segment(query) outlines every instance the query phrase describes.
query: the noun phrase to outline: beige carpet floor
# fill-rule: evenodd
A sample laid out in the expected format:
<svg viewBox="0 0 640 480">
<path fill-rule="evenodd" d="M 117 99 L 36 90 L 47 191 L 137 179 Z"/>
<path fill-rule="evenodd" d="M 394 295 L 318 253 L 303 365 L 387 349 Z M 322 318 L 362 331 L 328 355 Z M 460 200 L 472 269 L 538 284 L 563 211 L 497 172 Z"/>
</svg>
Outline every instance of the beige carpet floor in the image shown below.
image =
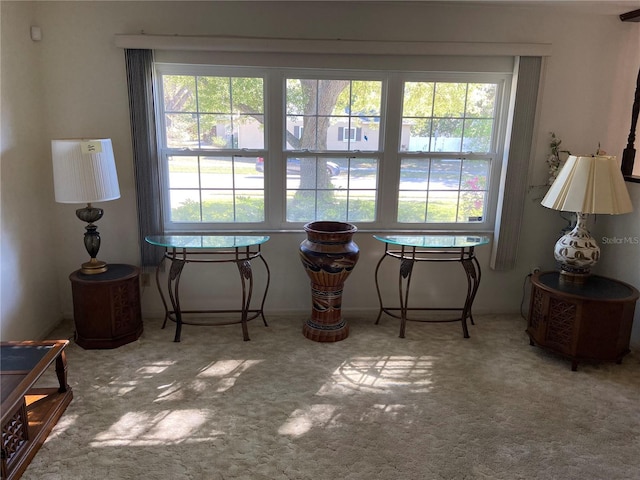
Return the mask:
<svg viewBox="0 0 640 480">
<path fill-rule="evenodd" d="M 398 338 L 398 321 L 387 317 L 377 327 L 369 317 L 347 317 L 352 329 L 348 339 L 334 344 L 318 344 L 302 337 L 300 317 L 269 317 L 269 328 L 254 320 L 249 326 L 251 341 L 243 343 L 239 324 L 222 327 L 183 327 L 182 343 L 173 343 L 173 324 L 162 330 L 159 321 L 145 320 L 145 334 L 137 341 L 113 350 L 84 350 L 71 342 L 67 351 L 69 381 L 74 391 L 74 400 L 23 476 L 23 480 L 100 479 L 248 479 L 372 480 L 383 479 L 640 479 L 640 354 L 632 353 L 620 364 L 582 365 L 573 373 L 568 361 L 529 345 L 524 320 L 518 316 L 479 316 L 470 328 L 471 338 L 463 340 L 459 323 L 441 324 L 408 323 L 406 339 Z M 59 338 L 72 336 L 73 324 L 64 322 L 54 334 Z"/>
</svg>

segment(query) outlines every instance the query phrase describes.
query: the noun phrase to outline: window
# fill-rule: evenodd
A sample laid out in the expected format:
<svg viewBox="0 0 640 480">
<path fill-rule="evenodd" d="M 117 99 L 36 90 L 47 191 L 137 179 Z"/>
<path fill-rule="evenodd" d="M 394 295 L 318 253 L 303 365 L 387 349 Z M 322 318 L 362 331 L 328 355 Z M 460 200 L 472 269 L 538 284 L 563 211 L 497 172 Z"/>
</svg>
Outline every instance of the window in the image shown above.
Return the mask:
<svg viewBox="0 0 640 480">
<path fill-rule="evenodd" d="M 338 140 L 346 142 L 349 141 L 359 141 L 361 138 L 361 134 L 362 128 L 358 128 L 338 127 Z"/>
<path fill-rule="evenodd" d="M 264 154 L 265 137 L 264 124 L 264 83 L 261 77 L 165 74 L 161 76 L 161 115 L 158 123 L 161 127 L 161 155 L 167 195 L 165 199 L 165 216 L 170 224 L 243 223 L 259 223 L 265 220 L 264 180 L 254 174 L 256 157 Z M 245 151 L 255 151 L 256 155 L 246 157 Z"/>
<path fill-rule="evenodd" d="M 496 97 L 497 85 L 492 83 L 404 82 L 401 147 L 400 173 L 397 219 L 399 223 L 463 223 L 482 222 L 486 216 L 487 196 L 492 164 L 495 160 L 494 137 L 493 133 L 496 116 Z"/>
<path fill-rule="evenodd" d="M 286 78 L 286 149 L 288 174 L 286 181 L 286 222 L 304 222 L 317 219 L 337 219 L 354 222 L 375 222 L 376 216 L 378 166 L 382 152 L 379 131 L 380 115 L 382 104 L 382 81 L 376 80 L 297 78 Z M 363 140 L 355 132 L 364 129 L 371 132 L 367 140 Z M 299 126 L 304 134 L 298 139 L 290 134 Z M 362 155 L 363 150 L 371 151 Z M 295 164 L 297 171 L 291 169 Z M 345 136 L 345 132 L 354 134 Z"/>
<path fill-rule="evenodd" d="M 165 196 L 163 203 L 166 230 L 266 230 L 290 228 L 314 220 L 328 219 L 353 222 L 366 229 L 421 229 L 476 230 L 493 228 L 504 140 L 510 75 L 497 73 L 419 73 L 331 70 L 225 67 L 156 63 L 159 153 Z"/>
</svg>

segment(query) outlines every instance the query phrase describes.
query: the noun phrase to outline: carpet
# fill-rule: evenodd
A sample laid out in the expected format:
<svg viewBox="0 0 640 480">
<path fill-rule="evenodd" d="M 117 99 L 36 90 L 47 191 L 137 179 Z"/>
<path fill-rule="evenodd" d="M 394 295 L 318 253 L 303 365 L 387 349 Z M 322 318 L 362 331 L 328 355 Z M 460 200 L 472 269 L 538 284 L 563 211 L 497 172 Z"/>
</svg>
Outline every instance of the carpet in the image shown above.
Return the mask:
<svg viewBox="0 0 640 480">
<path fill-rule="evenodd" d="M 517 315 L 479 315 L 465 340 L 459 323 L 408 323 L 406 339 L 398 338 L 398 321 L 385 316 L 377 326 L 374 317 L 345 315 L 351 329 L 349 338 L 338 343 L 318 344 L 301 336 L 302 318 L 290 316 L 268 316 L 269 328 L 256 319 L 248 325 L 251 341 L 243 342 L 239 324 L 220 327 L 184 326 L 181 343 L 173 343 L 173 323 L 163 330 L 159 320 L 145 320 L 145 330 L 140 340 L 113 350 L 84 350 L 71 341 L 67 349 L 68 377 L 75 398 L 25 473 L 23 480 L 94 479 L 187 479 L 220 480 L 243 479 L 349 480 L 406 479 L 628 479 L 640 477 L 640 356 L 634 351 L 620 364 L 582 364 L 572 373 L 569 361 L 529 345 L 525 321 Z M 53 334 L 62 339 L 72 337 L 73 324 L 65 321 Z"/>
</svg>

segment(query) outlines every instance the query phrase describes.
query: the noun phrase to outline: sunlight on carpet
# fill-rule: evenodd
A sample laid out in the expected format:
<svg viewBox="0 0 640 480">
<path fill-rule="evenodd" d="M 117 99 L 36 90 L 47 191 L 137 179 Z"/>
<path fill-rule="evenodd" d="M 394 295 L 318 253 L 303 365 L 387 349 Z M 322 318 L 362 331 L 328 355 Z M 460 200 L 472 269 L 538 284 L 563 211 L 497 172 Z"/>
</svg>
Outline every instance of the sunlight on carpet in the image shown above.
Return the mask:
<svg viewBox="0 0 640 480">
<path fill-rule="evenodd" d="M 181 442 L 207 441 L 217 435 L 223 434 L 223 432 L 210 432 L 209 437 L 203 437 L 196 434 L 202 427 L 211 421 L 212 412 L 206 409 L 188 409 L 186 410 L 168 410 L 152 414 L 145 412 L 129 412 L 124 415 L 105 432 L 97 435 L 91 443 L 91 447 L 122 446 L 134 446 L 183 443 Z"/>
<path fill-rule="evenodd" d="M 408 387 L 410 391 L 419 392 L 428 392 L 428 387 L 432 382 L 430 378 L 434 359 L 429 356 L 414 357 L 406 356 L 384 356 L 372 357 L 353 357 L 342 364 L 334 373 L 333 378 L 334 382 L 323 387 L 319 393 L 324 394 L 330 393 L 336 385 L 347 388 L 353 388 L 357 390 L 367 389 L 375 391 L 390 391 L 391 388 Z"/>
<path fill-rule="evenodd" d="M 313 428 L 318 427 L 324 427 L 331 422 L 334 417 L 337 406 L 328 404 L 321 404 L 317 405 L 312 405 L 303 409 L 299 409 L 293 412 L 288 420 L 278 429 L 278 433 L 294 437 L 298 437 L 308 432 Z"/>
</svg>

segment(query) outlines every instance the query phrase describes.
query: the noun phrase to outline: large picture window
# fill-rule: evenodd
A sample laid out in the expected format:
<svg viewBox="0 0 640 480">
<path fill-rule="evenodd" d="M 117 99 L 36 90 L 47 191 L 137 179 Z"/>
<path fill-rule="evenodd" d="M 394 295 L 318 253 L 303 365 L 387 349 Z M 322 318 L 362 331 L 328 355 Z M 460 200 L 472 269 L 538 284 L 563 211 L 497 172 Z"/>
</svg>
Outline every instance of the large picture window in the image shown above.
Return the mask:
<svg viewBox="0 0 640 480">
<path fill-rule="evenodd" d="M 157 119 L 165 230 L 282 230 L 315 220 L 337 220 L 357 223 L 361 228 L 400 230 L 431 229 L 476 230 L 493 228 L 504 139 L 509 74 L 385 72 L 366 71 L 225 67 L 176 64 L 156 64 Z"/>
</svg>

